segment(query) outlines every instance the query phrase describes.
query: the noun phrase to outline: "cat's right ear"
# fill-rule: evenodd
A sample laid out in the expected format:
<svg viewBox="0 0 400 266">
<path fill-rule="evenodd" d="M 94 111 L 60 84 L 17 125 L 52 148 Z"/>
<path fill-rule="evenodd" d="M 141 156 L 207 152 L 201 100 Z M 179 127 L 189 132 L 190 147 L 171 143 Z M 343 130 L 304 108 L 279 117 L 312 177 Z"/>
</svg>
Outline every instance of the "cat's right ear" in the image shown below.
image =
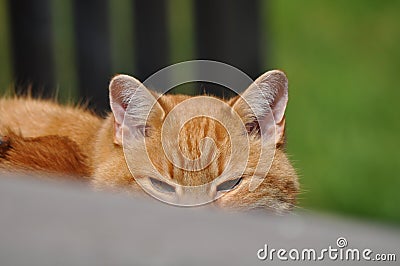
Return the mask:
<svg viewBox="0 0 400 266">
<path fill-rule="evenodd" d="M 239 113 L 246 124 L 246 128 L 252 129 L 254 127 L 259 127 L 262 133 L 267 139 L 275 135 L 275 143 L 278 144 L 284 143 L 285 115 L 284 115 L 288 99 L 288 81 L 285 73 L 279 70 L 273 70 L 265 73 L 258 78 L 237 98 L 232 107 Z"/>
<path fill-rule="evenodd" d="M 157 95 L 149 90 L 138 80 L 128 75 L 116 75 L 111 81 L 109 87 L 110 106 L 114 117 L 114 143 L 122 146 L 122 137 L 124 116 L 129 105 L 129 113 L 131 116 L 130 122 L 133 121 L 129 126 L 129 131 L 138 136 L 144 136 L 147 124 L 146 122 L 149 116 L 150 111 L 156 106 L 162 113 L 162 109 L 157 102 Z"/>
</svg>

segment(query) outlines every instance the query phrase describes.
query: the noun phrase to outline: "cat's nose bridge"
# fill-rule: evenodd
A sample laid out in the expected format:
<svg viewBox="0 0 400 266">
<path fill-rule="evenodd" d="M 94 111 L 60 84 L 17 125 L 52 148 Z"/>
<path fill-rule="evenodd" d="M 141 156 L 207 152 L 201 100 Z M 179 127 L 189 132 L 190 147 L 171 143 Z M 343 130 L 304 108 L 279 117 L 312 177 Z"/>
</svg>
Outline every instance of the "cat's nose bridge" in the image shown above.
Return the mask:
<svg viewBox="0 0 400 266">
<path fill-rule="evenodd" d="M 184 143 L 175 147 L 165 152 L 169 153 L 171 159 L 174 165 L 175 166 L 188 172 L 197 172 L 205 169 L 213 163 L 215 163 L 218 158 L 219 150 L 213 138 L 206 136 L 206 137 L 196 140 L 192 144 Z"/>
<path fill-rule="evenodd" d="M 179 188 L 176 192 L 180 203 L 186 205 L 198 205 L 210 202 L 214 200 L 214 196 L 213 193 L 210 193 L 210 187 L 209 183 L 204 185 L 198 186 L 183 186 Z"/>
</svg>

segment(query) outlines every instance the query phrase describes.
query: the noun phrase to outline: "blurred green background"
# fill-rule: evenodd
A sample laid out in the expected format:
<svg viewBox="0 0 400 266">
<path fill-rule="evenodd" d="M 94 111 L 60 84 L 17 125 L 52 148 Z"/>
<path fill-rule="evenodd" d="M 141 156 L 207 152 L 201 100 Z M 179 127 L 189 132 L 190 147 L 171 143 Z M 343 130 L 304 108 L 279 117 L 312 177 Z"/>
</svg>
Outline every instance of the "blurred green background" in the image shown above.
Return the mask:
<svg viewBox="0 0 400 266">
<path fill-rule="evenodd" d="M 288 124 L 288 149 L 301 175 L 301 183 L 305 193 L 301 197 L 301 205 L 307 208 L 314 208 L 367 217 L 400 222 L 400 155 L 399 151 L 400 123 L 400 113 L 397 103 L 400 98 L 399 81 L 398 77 L 400 69 L 400 1 L 273 1 L 271 9 L 271 29 L 273 48 L 273 67 L 284 69 L 288 74 L 290 85 L 290 101 L 287 114 Z"/>
<path fill-rule="evenodd" d="M 273 68 L 283 69 L 288 74 L 290 85 L 290 99 L 287 114 L 288 151 L 301 177 L 302 193 L 300 197 L 300 207 L 396 223 L 400 223 L 400 158 L 399 153 L 400 113 L 397 105 L 400 95 L 398 75 L 400 70 L 400 1 L 319 1 L 313 0 L 303 1 L 275 0 L 271 1 L 258 1 L 258 10 L 260 42 L 253 44 L 262 48 L 259 55 L 261 64 L 259 74 Z M 70 98 L 79 98 L 78 72 L 76 65 L 72 1 L 53 0 L 51 4 L 54 54 L 55 78 L 59 96 L 63 100 Z M 111 67 L 112 73 L 122 72 L 134 74 L 138 70 L 132 59 L 136 57 L 135 50 L 135 33 L 128 25 L 132 25 L 132 2 L 128 0 L 110 1 L 109 7 L 110 27 Z M 196 30 L 193 23 L 194 1 L 172 0 L 166 4 L 169 54 L 168 63 L 199 58 L 196 53 L 199 43 L 211 40 L 199 40 L 195 38 Z M 7 0 L 0 0 L 0 88 L 5 89 L 14 81 Z"/>
</svg>

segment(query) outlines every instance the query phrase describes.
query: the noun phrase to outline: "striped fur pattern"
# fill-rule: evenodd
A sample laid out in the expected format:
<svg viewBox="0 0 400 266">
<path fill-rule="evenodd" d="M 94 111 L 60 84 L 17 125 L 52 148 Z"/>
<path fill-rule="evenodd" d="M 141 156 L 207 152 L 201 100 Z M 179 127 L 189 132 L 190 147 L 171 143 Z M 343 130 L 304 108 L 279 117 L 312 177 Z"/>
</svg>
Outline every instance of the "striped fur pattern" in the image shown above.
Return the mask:
<svg viewBox="0 0 400 266">
<path fill-rule="evenodd" d="M 207 195 L 217 194 L 218 178 L 224 171 L 229 163 L 239 164 L 242 157 L 232 153 L 231 135 L 246 136 L 249 142 L 249 150 L 246 167 L 238 184 L 230 190 L 223 193 L 213 204 L 220 207 L 245 210 L 262 208 L 277 211 L 290 210 L 295 204 L 299 186 L 296 173 L 288 159 L 284 149 L 284 111 L 287 100 L 287 78 L 281 71 L 270 71 L 258 79 L 258 87 L 266 93 L 267 100 L 256 93 L 250 86 L 243 95 L 223 102 L 220 112 L 225 108 L 237 113 L 245 125 L 252 124 L 258 118 L 256 126 L 261 127 L 269 127 L 268 113 L 273 114 L 277 130 L 275 143 L 272 149 L 263 144 L 257 127 L 253 127 L 248 131 L 239 128 L 229 133 L 222 122 L 205 116 L 196 117 L 176 128 L 175 139 L 171 138 L 162 143 L 162 127 L 169 113 L 180 104 L 193 97 L 182 95 L 160 95 L 146 88 L 137 80 L 125 75 L 115 76 L 110 85 L 110 103 L 112 111 L 104 120 L 84 108 L 59 105 L 55 102 L 29 98 L 4 98 L 0 100 L 0 168 L 4 171 L 27 171 L 56 174 L 88 182 L 95 190 L 122 191 L 138 195 L 145 195 L 134 178 L 162 177 L 162 181 L 170 185 L 196 186 L 207 184 L 214 184 L 204 188 Z M 146 143 L 146 151 L 132 150 L 133 166 L 129 168 L 125 159 L 122 143 L 122 133 L 126 129 L 122 123 L 127 103 L 133 101 L 133 107 L 130 111 L 139 117 L 132 128 L 135 138 Z M 200 171 L 188 171 L 176 166 L 183 157 L 191 161 L 204 156 L 208 161 Z M 268 172 L 256 172 L 261 150 L 266 157 L 273 153 L 271 165 Z M 250 177 L 254 175 L 264 178 L 261 184 L 253 191 L 249 190 Z M 202 106 L 191 105 L 192 111 L 216 108 L 215 105 Z M 164 148 L 169 145 L 178 153 L 167 156 Z M 175 190 L 177 196 L 188 196 L 189 191 Z M 153 169 L 142 169 L 149 158 Z M 254 114 L 254 110 L 262 115 Z M 211 142 L 203 141 L 208 138 Z"/>
</svg>

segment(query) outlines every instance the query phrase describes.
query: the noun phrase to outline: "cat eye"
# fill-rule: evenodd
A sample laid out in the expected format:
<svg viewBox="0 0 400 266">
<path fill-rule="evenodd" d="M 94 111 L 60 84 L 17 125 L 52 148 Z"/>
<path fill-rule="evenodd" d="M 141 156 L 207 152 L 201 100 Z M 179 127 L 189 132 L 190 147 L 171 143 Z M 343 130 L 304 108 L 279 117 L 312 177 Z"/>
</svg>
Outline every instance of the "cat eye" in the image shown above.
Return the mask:
<svg viewBox="0 0 400 266">
<path fill-rule="evenodd" d="M 149 137 L 150 133 L 149 135 L 150 127 L 147 125 L 141 125 L 137 126 L 137 127 L 139 131 L 142 135 L 142 136 L 147 137 Z"/>
<path fill-rule="evenodd" d="M 254 133 L 259 132 L 259 125 L 257 121 L 253 121 L 255 122 L 246 123 L 245 126 L 247 133 L 250 134 L 254 132 Z"/>
<path fill-rule="evenodd" d="M 175 187 L 167 183 L 157 179 L 153 178 L 149 178 L 151 183 L 154 188 L 161 192 L 166 193 L 171 193 L 175 192 Z"/>
<path fill-rule="evenodd" d="M 240 183 L 242 179 L 242 178 L 243 177 L 235 179 L 226 181 L 220 184 L 216 187 L 217 192 L 225 191 L 229 191 L 237 187 Z"/>
</svg>

